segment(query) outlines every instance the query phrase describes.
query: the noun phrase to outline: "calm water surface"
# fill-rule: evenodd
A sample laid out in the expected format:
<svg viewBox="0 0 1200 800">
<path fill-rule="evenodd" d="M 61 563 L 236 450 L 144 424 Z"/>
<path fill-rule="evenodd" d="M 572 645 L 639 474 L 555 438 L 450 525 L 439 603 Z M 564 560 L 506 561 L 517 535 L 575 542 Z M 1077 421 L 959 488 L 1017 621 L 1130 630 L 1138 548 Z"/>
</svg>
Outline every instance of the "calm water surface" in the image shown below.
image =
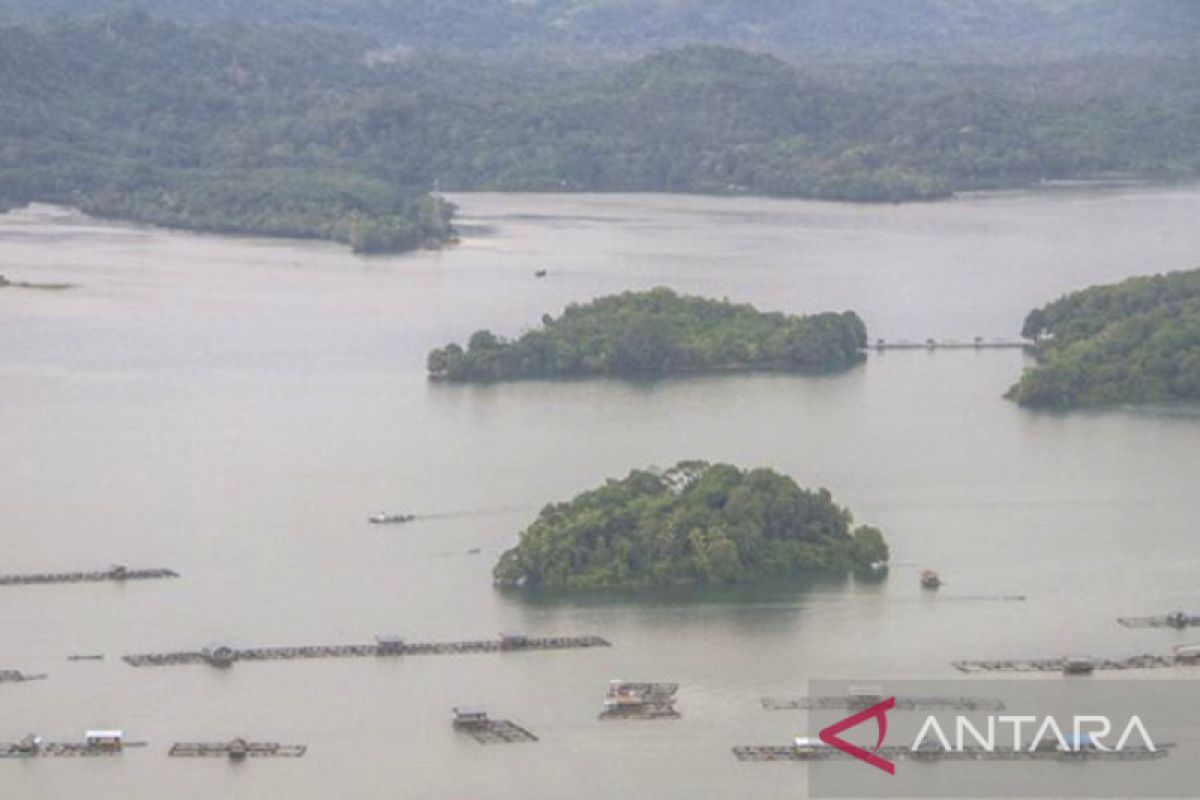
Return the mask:
<svg viewBox="0 0 1200 800">
<path fill-rule="evenodd" d="M 36 731 L 53 740 L 78 740 L 86 727 L 117 727 L 152 746 L 111 759 L 0 763 L 0 797 L 357 798 L 792 798 L 804 792 L 803 766 L 737 764 L 731 745 L 786 742 L 800 727 L 798 718 L 759 710 L 760 696 L 803 693 L 806 678 L 951 677 L 950 658 L 1164 651 L 1186 636 L 1117 628 L 1114 616 L 1195 607 L 1200 412 L 1189 408 L 1058 415 L 1027 413 L 1000 399 L 1025 364 L 1020 352 L 888 353 L 841 377 L 727 376 L 637 384 L 597 381 L 466 387 L 428 385 L 422 372 L 426 351 L 484 326 L 511 336 L 569 302 L 657 284 L 793 312 L 855 308 L 879 337 L 1015 336 L 1027 310 L 1075 287 L 1200 263 L 1200 190 L 1137 190 L 995 195 L 930 205 L 860 207 L 807 202 L 659 196 L 460 195 L 466 239 L 454 250 L 389 258 L 357 258 L 337 246 L 190 235 L 101 223 L 43 206 L 0 217 L 0 271 L 18 279 L 78 282 L 74 292 L 0 291 L 0 560 L 4 572 L 99 568 L 114 562 L 178 569 L 180 581 L 1 589 L 0 666 L 51 674 L 46 682 L 0 686 L 0 740 Z M 489 568 L 541 506 L 640 465 L 669 465 L 686 457 L 770 466 L 830 491 L 890 538 L 896 564 L 885 584 L 836 583 L 755 595 L 560 602 L 519 600 L 493 591 Z M 223 673 L 205 668 L 134 670 L 119 662 L 121 653 L 205 646 L 358 642 L 386 632 L 421 641 L 489 637 L 504 630 L 605 635 L 613 649 L 509 656 L 243 664 Z M 605 681 L 615 678 L 680 681 L 683 721 L 658 724 L 596 722 Z M 303 761 L 176 763 L 163 755 L 170 742 L 238 736 L 310 745 Z M 449 707 L 480 702 L 540 734 L 538 745 L 483 748 L 450 732 Z M 434 516 L 406 527 L 379 529 L 363 522 L 381 507 Z M 917 589 L 916 572 L 928 565 L 948 582 L 936 598 Z M 105 662 L 66 662 L 68 653 L 106 653 Z"/>
</svg>

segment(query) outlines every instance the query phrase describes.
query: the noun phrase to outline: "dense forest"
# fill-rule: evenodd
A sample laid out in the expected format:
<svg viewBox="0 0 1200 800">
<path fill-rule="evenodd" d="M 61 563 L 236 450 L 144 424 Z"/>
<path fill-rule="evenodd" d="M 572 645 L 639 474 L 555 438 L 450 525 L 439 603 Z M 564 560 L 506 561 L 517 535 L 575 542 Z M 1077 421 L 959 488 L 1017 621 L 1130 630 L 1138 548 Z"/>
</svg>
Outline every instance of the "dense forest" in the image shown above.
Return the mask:
<svg viewBox="0 0 1200 800">
<path fill-rule="evenodd" d="M 742 470 L 730 465 L 685 461 L 665 472 L 637 471 L 566 502 L 547 506 L 520 538 L 518 546 L 504 553 L 493 571 L 498 585 L 577 589 L 600 588 L 639 588 L 674 585 L 744 583 L 790 577 L 806 571 L 843 573 L 889 559 L 887 546 L 879 530 L 865 526 L 852 529 L 852 514 L 834 503 L 828 491 L 802 490 L 792 479 L 768 469 Z"/>
<path fill-rule="evenodd" d="M 1099 52 L 1142 53 L 1195 52 L 1200 44 L 1200 8 L 1189 0 L 868 0 L 394 0 L 53 0 L 0 0 L 0 14 L 24 19 L 66 14 L 90 14 L 139 6 L 171 18 L 188 21 L 223 21 L 227 19 L 278 25 L 300 23 L 352 28 L 376 36 L 386 46 L 459 51 L 569 49 L 574 56 L 591 52 L 634 54 L 696 42 L 762 49 L 796 60 L 820 58 L 894 60 L 1053 60 Z"/>
<path fill-rule="evenodd" d="M 337 154 L 334 147 L 306 151 L 295 134 L 309 114 L 326 114 L 364 87 L 361 54 L 370 41 L 349 34 L 312 30 L 282 31 L 238 25 L 186 27 L 132 12 L 89 21 L 59 21 L 45 28 L 0 27 L 0 208 L 36 200 L 68 203 L 92 214 L 200 230 L 333 239 L 365 252 L 409 249 L 449 238 L 452 206 L 425 193 L 427 188 L 372 170 L 371 166 Z"/>
<path fill-rule="evenodd" d="M 1018 384 L 1011 389 L 1008 396 L 1026 406 L 1058 408 L 1188 400 L 1200 400 L 1200 270 L 1131 279 L 1116 285 L 1095 287 L 1069 295 L 1029 314 L 1022 333 L 1038 341 L 1039 366 L 1026 372 Z"/>
<path fill-rule="evenodd" d="M 678 295 L 664 287 L 645 292 L 631 292 L 600 298 L 584 305 L 571 305 L 557 318 L 544 316 L 542 327 L 509 342 L 484 329 L 472 334 L 465 349 L 455 343 L 429 353 L 428 368 L 432 377 L 456 381 L 486 381 L 592 375 L 652 375 L 734 369 L 788 370 L 823 373 L 846 369 L 861 362 L 868 337 L 863 322 L 852 312 L 797 316 L 760 312 L 749 305 Z"/>
<path fill-rule="evenodd" d="M 1200 175 L 1200 94 L 1195 55 L 1105 56 L 1023 66 L 839 63 L 791 64 L 774 56 L 714 46 L 689 46 L 628 61 L 574 59 L 554 52 L 461 55 L 390 48 L 362 33 L 347 29 L 226 22 L 176 22 L 136 11 L 0 25 L 0 208 L 37 200 L 69 203 L 94 214 L 204 230 L 320 237 L 349 243 L 360 251 L 400 250 L 453 238 L 452 207 L 430 190 L 641 191 L 740 193 L 863 201 L 936 199 L 964 189 L 1031 185 L 1045 179 L 1096 178 L 1192 179 Z"/>
</svg>

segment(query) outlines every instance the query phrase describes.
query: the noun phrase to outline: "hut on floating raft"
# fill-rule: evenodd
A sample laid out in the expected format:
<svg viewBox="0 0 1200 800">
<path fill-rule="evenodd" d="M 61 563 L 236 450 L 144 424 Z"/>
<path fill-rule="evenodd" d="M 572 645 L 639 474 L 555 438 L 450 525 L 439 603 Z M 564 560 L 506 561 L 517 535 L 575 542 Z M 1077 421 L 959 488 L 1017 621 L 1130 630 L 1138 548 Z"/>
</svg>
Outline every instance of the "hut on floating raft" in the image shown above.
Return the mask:
<svg viewBox="0 0 1200 800">
<path fill-rule="evenodd" d="M 210 665 L 218 667 L 225 668 L 232 666 L 237 659 L 237 651 L 231 647 L 217 644 L 202 648 L 201 655 Z"/>
<path fill-rule="evenodd" d="M 1095 661 L 1091 657 L 1085 656 L 1073 656 L 1065 659 L 1062 672 L 1066 675 L 1089 675 L 1095 670 Z"/>
<path fill-rule="evenodd" d="M 453 708 L 453 718 L 452 725 L 455 729 L 467 731 L 486 729 L 491 723 L 487 710 L 481 706 L 461 706 Z"/>
<path fill-rule="evenodd" d="M 123 748 L 124 734 L 121 730 L 90 730 L 85 733 L 85 745 L 91 750 L 118 751 Z"/>
<path fill-rule="evenodd" d="M 501 650 L 518 650 L 527 648 L 530 643 L 529 636 L 523 633 L 507 632 L 500 633 L 500 644 Z"/>
</svg>

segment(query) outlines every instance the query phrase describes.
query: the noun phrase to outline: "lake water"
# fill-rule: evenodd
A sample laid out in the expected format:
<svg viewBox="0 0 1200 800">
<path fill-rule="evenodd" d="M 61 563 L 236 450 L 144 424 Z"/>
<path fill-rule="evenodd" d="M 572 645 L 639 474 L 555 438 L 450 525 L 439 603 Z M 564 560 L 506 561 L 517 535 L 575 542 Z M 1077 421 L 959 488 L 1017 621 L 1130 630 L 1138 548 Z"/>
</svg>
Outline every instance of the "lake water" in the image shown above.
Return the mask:
<svg viewBox="0 0 1200 800">
<path fill-rule="evenodd" d="M 1200 411 L 1184 408 L 1056 415 L 1026 412 L 1000 398 L 1026 364 L 1020 351 L 888 352 L 836 378 L 737 375 L 635 384 L 611 381 L 431 386 L 423 374 L 426 351 L 485 327 L 510 336 L 574 300 L 659 285 L 791 312 L 857 309 L 875 337 L 1015 337 L 1027 310 L 1074 288 L 1200 263 L 1200 190 L 1138 190 L 994 194 L 929 205 L 870 207 L 794 201 L 658 196 L 460 195 L 464 243 L 444 252 L 361 259 L 334 245 L 201 236 L 101 223 L 43 206 L 0 217 L 0 271 L 15 279 L 77 282 L 73 292 L 0 291 L 0 572 L 59 571 L 123 564 L 177 569 L 179 581 L 1 588 L 0 666 L 51 674 L 39 683 L 0 685 L 0 740 L 36 731 L 53 741 L 80 739 L 85 728 L 114 727 L 152 745 L 117 758 L 0 762 L 0 797 L 351 798 L 792 798 L 804 792 L 804 766 L 736 763 L 731 745 L 785 743 L 800 730 L 796 715 L 761 711 L 760 696 L 803 693 L 807 678 L 954 678 L 951 658 L 1164 652 L 1187 634 L 1119 629 L 1114 617 L 1197 607 Z M 489 569 L 541 506 L 643 465 L 667 466 L 687 457 L 773 467 L 832 493 L 891 540 L 895 564 L 886 583 L 838 583 L 765 594 L 560 602 L 523 600 L 493 591 Z M 219 641 L 241 646 L 369 641 L 379 632 L 432 641 L 492 637 L 501 630 L 606 636 L 612 649 L 492 656 L 245 663 L 223 672 L 203 667 L 134 670 L 118 660 L 122 653 L 196 648 Z M 607 679 L 679 681 L 681 722 L 601 724 L 596 718 Z M 310 745 L 307 758 L 243 764 L 166 759 L 169 743 L 236 737 Z M 450 731 L 449 708 L 477 702 L 539 734 L 538 745 L 483 747 Z M 432 516 L 402 527 L 368 527 L 364 517 L 381 509 Z M 920 568 L 937 568 L 948 584 L 934 597 L 916 585 Z M 67 662 L 70 653 L 105 653 L 104 662 Z"/>
</svg>

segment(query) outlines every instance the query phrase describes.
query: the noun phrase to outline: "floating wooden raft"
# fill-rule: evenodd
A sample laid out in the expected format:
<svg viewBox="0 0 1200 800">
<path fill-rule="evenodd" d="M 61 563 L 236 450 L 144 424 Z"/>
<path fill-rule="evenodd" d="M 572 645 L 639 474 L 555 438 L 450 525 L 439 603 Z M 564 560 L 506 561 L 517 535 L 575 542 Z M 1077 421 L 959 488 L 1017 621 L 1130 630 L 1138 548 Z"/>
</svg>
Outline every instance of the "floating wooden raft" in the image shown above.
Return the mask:
<svg viewBox="0 0 1200 800">
<path fill-rule="evenodd" d="M 303 745 L 284 745 L 276 743 L 260 743 L 237 739 L 228 742 L 216 743 L 175 743 L 167 754 L 171 757 L 200 758 L 228 758 L 232 759 L 247 758 L 298 758 L 306 755 L 307 747 Z"/>
<path fill-rule="evenodd" d="M 799 710 L 860 710 L 871 706 L 883 699 L 881 696 L 826 696 L 790 698 L 763 698 L 761 702 L 764 709 L 770 711 Z M 908 710 L 939 708 L 970 711 L 979 710 L 1005 710 L 1005 705 L 1001 700 L 993 698 L 959 697 L 931 697 L 895 697 L 895 708 Z"/>
<path fill-rule="evenodd" d="M 87 572 L 14 574 L 0 575 L 0 586 L 7 586 L 94 582 L 163 579 L 180 577 L 177 573 L 168 569 L 131 569 L 121 566 L 115 566 L 106 570 Z"/>
<path fill-rule="evenodd" d="M 1083 760 L 1092 761 L 1147 761 L 1168 757 L 1170 745 L 1163 744 L 1154 750 L 1141 746 L 1137 747 L 1129 746 L 1120 751 L 1085 750 L 1068 752 L 1049 750 L 1030 752 L 999 749 L 991 753 L 979 747 L 948 751 L 915 752 L 906 746 L 885 746 L 879 749 L 879 755 L 888 760 L 906 759 L 916 761 L 1058 761 L 1075 762 Z M 773 761 L 815 761 L 851 758 L 833 747 L 799 751 L 793 746 L 740 746 L 732 748 L 736 760 L 750 762 Z"/>
<path fill-rule="evenodd" d="M 0 670 L 0 683 L 23 682 L 42 680 L 48 677 L 44 674 L 26 674 L 16 670 L 9 670 Z"/>
<path fill-rule="evenodd" d="M 325 645 L 237 649 L 225 646 L 196 651 L 126 655 L 123 660 L 135 667 L 207 664 L 218 666 L 228 666 L 237 661 L 265 661 L 326 658 L 387 657 L 413 655 L 451 655 L 572 649 L 610 646 L 609 641 L 597 636 L 524 638 L 518 644 L 503 639 L 436 643 L 387 643 L 348 645 Z"/>
<path fill-rule="evenodd" d="M 969 673 L 984 672 L 1063 672 L 1072 658 L 1050 658 L 1046 659 L 1014 660 L 962 660 L 951 662 L 954 667 L 960 671 Z M 1183 656 L 1142 654 L 1119 659 L 1098 659 L 1090 663 L 1093 670 L 1120 670 L 1153 669 L 1200 665 L 1200 661 Z"/>
<path fill-rule="evenodd" d="M 1168 628 L 1181 629 L 1191 627 L 1200 627 L 1200 615 L 1189 615 L 1176 613 L 1167 615 L 1155 616 L 1118 618 L 1118 623 L 1129 628 Z"/>
<path fill-rule="evenodd" d="M 679 687 L 677 683 L 626 682 L 621 684 L 621 689 L 626 693 L 634 695 L 638 698 L 638 702 L 625 705 L 607 705 L 598 716 L 602 720 L 632 720 L 677 719 L 681 716 L 675 705 L 675 697 Z"/>
<path fill-rule="evenodd" d="M 525 728 L 509 720 L 497 719 L 488 719 L 478 724 L 467 726 L 455 726 L 456 730 L 472 738 L 482 744 L 501 744 L 538 742 L 538 737 Z"/>
</svg>

